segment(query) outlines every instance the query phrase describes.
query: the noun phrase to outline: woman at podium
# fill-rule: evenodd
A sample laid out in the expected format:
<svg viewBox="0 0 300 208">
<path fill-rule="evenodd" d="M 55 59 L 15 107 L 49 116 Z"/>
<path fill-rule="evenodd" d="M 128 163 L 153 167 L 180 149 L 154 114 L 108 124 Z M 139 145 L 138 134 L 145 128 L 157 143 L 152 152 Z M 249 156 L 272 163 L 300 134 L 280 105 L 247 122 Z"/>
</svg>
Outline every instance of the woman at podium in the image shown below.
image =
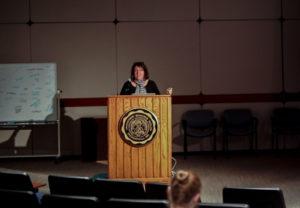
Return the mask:
<svg viewBox="0 0 300 208">
<path fill-rule="evenodd" d="M 155 94 L 159 95 L 160 93 L 159 89 L 154 81 L 150 79 L 149 75 L 148 70 L 144 62 L 136 62 L 132 65 L 130 78 L 124 84 L 120 93 L 122 95 L 130 95 L 134 94 L 138 95 L 143 94 Z M 167 94 L 172 94 L 172 88 L 168 88 L 167 90 Z"/>
</svg>

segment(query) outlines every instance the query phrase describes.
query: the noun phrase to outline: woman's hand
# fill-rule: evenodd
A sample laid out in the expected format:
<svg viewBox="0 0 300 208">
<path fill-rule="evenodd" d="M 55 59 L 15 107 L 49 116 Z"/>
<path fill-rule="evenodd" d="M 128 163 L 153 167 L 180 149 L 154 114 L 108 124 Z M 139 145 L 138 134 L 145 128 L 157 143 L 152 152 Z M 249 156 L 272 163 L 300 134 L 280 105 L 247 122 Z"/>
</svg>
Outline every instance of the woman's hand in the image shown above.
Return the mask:
<svg viewBox="0 0 300 208">
<path fill-rule="evenodd" d="M 167 87 L 166 92 L 168 95 L 172 95 L 173 91 L 173 88 L 168 88 Z"/>
</svg>

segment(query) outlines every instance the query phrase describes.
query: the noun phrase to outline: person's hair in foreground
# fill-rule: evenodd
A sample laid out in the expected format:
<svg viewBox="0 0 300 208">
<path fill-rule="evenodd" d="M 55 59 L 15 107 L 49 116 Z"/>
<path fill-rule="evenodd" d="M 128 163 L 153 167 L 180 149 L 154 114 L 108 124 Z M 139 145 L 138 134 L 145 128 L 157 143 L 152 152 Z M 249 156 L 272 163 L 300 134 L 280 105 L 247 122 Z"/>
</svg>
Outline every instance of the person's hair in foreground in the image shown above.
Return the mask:
<svg viewBox="0 0 300 208">
<path fill-rule="evenodd" d="M 171 208 L 176 208 L 180 207 L 187 208 L 193 208 L 197 206 L 198 202 L 200 202 L 200 197 L 201 183 L 199 177 L 192 171 L 190 171 L 178 170 L 175 176 L 171 179 L 171 184 L 168 188 L 168 196 L 170 207 Z"/>
</svg>

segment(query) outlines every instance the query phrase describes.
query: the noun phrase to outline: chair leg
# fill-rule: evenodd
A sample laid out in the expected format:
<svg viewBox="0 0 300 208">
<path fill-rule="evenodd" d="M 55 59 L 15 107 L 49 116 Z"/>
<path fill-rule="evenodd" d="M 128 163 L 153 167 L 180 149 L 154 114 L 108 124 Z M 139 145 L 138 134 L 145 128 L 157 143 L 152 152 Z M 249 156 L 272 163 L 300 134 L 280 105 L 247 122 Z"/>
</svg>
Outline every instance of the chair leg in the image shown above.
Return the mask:
<svg viewBox="0 0 300 208">
<path fill-rule="evenodd" d="M 251 139 L 250 150 L 253 150 L 254 136 L 254 134 L 251 134 Z"/>
<path fill-rule="evenodd" d="M 224 152 L 228 150 L 228 135 L 225 133 L 223 133 L 223 150 Z"/>
<path fill-rule="evenodd" d="M 276 142 L 275 140 L 276 144 L 276 151 L 280 150 L 279 149 L 279 143 L 278 138 L 278 134 L 275 134 L 275 136 Z"/>
<path fill-rule="evenodd" d="M 272 141 L 272 150 L 274 150 L 274 140 L 275 138 L 273 130 L 272 131 L 272 139 L 271 137 Z"/>
<path fill-rule="evenodd" d="M 255 133 L 255 149 L 257 152 L 258 148 L 258 135 L 256 131 Z"/>
<path fill-rule="evenodd" d="M 225 136 L 223 132 L 223 142 L 222 140 L 223 146 L 223 151 L 225 151 Z"/>
<path fill-rule="evenodd" d="M 214 154 L 216 154 L 216 148 L 217 150 L 216 145 L 216 134 L 214 134 Z"/>
<path fill-rule="evenodd" d="M 186 159 L 187 149 L 187 135 L 184 135 L 184 159 Z"/>
<path fill-rule="evenodd" d="M 255 131 L 253 134 L 252 132 L 251 139 L 251 146 L 250 148 L 253 152 L 253 150 L 257 150 L 257 134 Z"/>
<path fill-rule="evenodd" d="M 214 157 L 216 157 L 216 150 L 217 152 L 216 143 L 216 134 L 213 135 L 214 143 Z"/>
</svg>

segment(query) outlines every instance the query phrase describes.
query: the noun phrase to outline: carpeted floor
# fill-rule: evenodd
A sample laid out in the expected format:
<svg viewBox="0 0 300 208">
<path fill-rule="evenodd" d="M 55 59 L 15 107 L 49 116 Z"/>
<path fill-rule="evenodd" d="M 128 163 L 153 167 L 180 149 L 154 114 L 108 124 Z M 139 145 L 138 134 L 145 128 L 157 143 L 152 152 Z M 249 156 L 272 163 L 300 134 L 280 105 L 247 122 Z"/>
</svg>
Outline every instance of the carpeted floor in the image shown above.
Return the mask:
<svg viewBox="0 0 300 208">
<path fill-rule="evenodd" d="M 202 192 L 201 197 L 203 202 L 222 202 L 222 190 L 225 185 L 236 186 L 263 187 L 280 187 L 283 191 L 287 208 L 300 208 L 300 156 L 297 152 L 292 154 L 288 153 L 277 155 L 273 153 L 268 153 L 246 154 L 242 153 L 227 155 L 220 154 L 215 157 L 211 155 L 207 154 L 190 155 L 185 161 L 182 155 L 176 155 L 172 156 L 176 159 L 176 165 L 175 170 L 182 169 L 195 171 L 200 176 L 202 183 Z M 84 162 L 77 159 L 66 159 L 56 164 L 53 160 L 47 159 L 24 159 L 20 160 L 12 159 L 2 159 L 0 162 L 0 171 L 23 171 L 28 172 L 33 182 L 37 182 L 48 183 L 47 178 L 49 174 L 56 174 L 93 177 L 94 175 L 102 173 L 107 173 L 107 162 Z M 40 188 L 40 192 L 45 193 L 49 193 L 49 187 L 47 186 Z"/>
</svg>

